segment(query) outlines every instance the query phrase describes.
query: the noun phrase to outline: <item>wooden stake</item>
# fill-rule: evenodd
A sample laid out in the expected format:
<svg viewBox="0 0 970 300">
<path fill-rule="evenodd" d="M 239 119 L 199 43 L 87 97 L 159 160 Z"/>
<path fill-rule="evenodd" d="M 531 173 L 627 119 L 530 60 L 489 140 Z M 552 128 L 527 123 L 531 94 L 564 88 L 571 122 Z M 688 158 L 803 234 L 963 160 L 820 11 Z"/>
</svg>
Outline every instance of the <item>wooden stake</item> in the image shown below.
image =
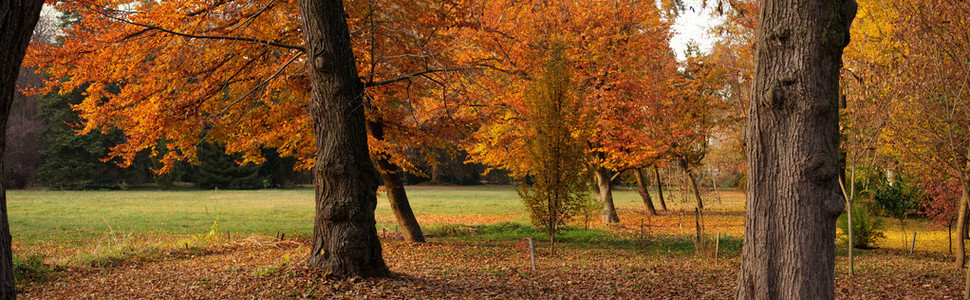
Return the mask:
<svg viewBox="0 0 970 300">
<path fill-rule="evenodd" d="M 528 238 L 530 254 L 531 266 L 532 271 L 535 272 L 536 270 L 535 250 L 534 246 L 534 242 L 532 236 Z"/>
<path fill-rule="evenodd" d="M 912 242 L 910 252 L 910 254 L 912 254 L 914 253 L 916 237 L 917 232 L 914 231 L 913 234 Z"/>
<path fill-rule="evenodd" d="M 644 233 L 644 221 L 642 217 L 641 220 L 640 225 L 639 238 L 641 242 L 643 241 Z"/>
<path fill-rule="evenodd" d="M 717 234 L 715 246 L 715 255 L 714 253 L 715 259 L 715 264 L 718 260 L 719 256 L 719 245 L 721 237 L 721 233 L 718 232 Z"/>
</svg>

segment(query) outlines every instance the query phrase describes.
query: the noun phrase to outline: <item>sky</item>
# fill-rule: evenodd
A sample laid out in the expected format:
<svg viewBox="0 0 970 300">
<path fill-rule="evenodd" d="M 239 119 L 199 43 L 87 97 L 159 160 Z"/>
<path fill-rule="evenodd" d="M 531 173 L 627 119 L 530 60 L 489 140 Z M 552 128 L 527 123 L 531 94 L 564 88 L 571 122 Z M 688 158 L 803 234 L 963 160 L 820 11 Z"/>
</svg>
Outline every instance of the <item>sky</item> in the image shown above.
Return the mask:
<svg viewBox="0 0 970 300">
<path fill-rule="evenodd" d="M 685 58 L 684 53 L 688 42 L 692 40 L 697 43 L 701 52 L 706 53 L 711 49 L 715 38 L 708 32 L 710 27 L 717 22 L 717 18 L 712 18 L 711 14 L 713 7 L 709 0 L 707 9 L 701 8 L 701 0 L 686 0 L 685 3 L 686 8 L 675 21 L 675 23 L 672 27 L 674 34 L 670 41 L 671 48 L 674 50 L 678 60 L 682 62 Z"/>
</svg>

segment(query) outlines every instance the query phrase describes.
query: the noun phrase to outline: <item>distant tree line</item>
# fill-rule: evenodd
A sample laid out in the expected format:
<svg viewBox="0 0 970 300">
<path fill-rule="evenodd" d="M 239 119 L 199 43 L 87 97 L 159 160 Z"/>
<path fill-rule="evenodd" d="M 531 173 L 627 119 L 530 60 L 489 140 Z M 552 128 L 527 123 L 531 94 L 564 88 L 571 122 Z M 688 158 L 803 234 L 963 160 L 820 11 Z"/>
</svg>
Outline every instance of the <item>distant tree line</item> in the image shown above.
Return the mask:
<svg viewBox="0 0 970 300">
<path fill-rule="evenodd" d="M 117 130 L 77 135 L 77 126 L 83 121 L 71 107 L 83 101 L 82 88 L 63 95 L 56 92 L 45 95 L 27 96 L 21 93 L 16 93 L 7 130 L 7 151 L 3 154 L 6 164 L 3 171 L 9 188 L 21 189 L 33 186 L 45 186 L 53 189 L 76 190 L 121 189 L 140 186 L 155 186 L 162 189 L 174 188 L 177 182 L 185 182 L 202 189 L 248 189 L 281 188 L 313 182 L 310 172 L 295 170 L 296 158 L 281 157 L 275 149 L 263 149 L 264 163 L 258 164 L 238 164 L 242 159 L 240 155 L 226 154 L 224 146 L 212 143 L 201 144 L 198 150 L 199 164 L 179 163 L 169 173 L 157 174 L 152 170 L 160 168 L 162 164 L 145 153 L 140 154 L 133 164 L 127 168 L 119 167 L 117 159 L 105 161 L 110 148 L 125 141 L 124 132 Z M 487 168 L 483 164 L 465 163 L 467 153 L 441 150 L 437 155 L 441 159 L 435 164 L 426 163 L 416 166 L 415 172 L 403 174 L 405 184 L 438 184 L 471 185 L 487 183 L 494 184 L 509 184 L 511 180 L 505 171 L 495 171 L 484 174 Z M 20 76 L 21 86 L 42 85 L 41 76 L 25 68 Z"/>
</svg>

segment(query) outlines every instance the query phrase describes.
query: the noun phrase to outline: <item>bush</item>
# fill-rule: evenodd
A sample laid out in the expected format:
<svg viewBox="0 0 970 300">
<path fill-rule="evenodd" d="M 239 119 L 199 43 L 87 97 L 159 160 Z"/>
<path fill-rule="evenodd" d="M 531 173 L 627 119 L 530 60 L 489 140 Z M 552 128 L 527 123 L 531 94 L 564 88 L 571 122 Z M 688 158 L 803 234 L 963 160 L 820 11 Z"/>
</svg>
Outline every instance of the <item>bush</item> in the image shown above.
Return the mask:
<svg viewBox="0 0 970 300">
<path fill-rule="evenodd" d="M 907 214 L 918 208 L 919 199 L 923 197 L 921 192 L 917 187 L 909 185 L 906 181 L 900 180 L 895 185 L 885 185 L 881 186 L 874 191 L 873 197 L 877 204 L 884 209 L 889 216 L 899 219 L 905 218 Z"/>
<path fill-rule="evenodd" d="M 874 248 L 878 241 L 886 237 L 882 232 L 883 226 L 882 219 L 874 213 L 874 209 L 870 204 L 856 205 L 852 207 L 853 248 L 866 249 Z M 840 237 L 841 242 L 848 244 L 848 215 L 845 213 L 838 218 L 837 224 L 838 228 L 842 230 Z"/>
</svg>

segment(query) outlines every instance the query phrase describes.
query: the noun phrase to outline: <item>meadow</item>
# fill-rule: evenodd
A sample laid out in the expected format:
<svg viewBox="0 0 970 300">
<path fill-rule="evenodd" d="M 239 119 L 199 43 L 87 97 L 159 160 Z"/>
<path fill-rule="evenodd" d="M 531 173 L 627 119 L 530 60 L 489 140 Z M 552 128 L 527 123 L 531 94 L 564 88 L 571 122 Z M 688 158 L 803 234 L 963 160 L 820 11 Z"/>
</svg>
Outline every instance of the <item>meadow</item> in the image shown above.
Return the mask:
<svg viewBox="0 0 970 300">
<path fill-rule="evenodd" d="M 189 295 L 193 298 L 237 298 L 248 293 L 267 297 L 316 298 L 376 296 L 383 297 L 486 298 L 593 295 L 603 297 L 637 298 L 643 295 L 662 297 L 731 298 L 743 235 L 744 194 L 734 191 L 706 192 L 701 244 L 696 244 L 693 203 L 676 191 L 666 193 L 668 209 L 657 216 L 647 215 L 637 192 L 619 186 L 613 195 L 622 223 L 608 226 L 601 223 L 598 214 L 590 216 L 589 229 L 582 215 L 570 223 L 572 229 L 561 235 L 560 252 L 552 257 L 545 236 L 528 225 L 528 216 L 513 187 L 502 186 L 450 187 L 409 186 L 409 199 L 430 242 L 420 245 L 405 243 L 395 231 L 394 219 L 386 200 L 380 199 L 376 214 L 388 265 L 398 274 L 394 278 L 339 281 L 324 278 L 300 264 L 307 251 L 313 218 L 313 188 L 250 191 L 200 190 L 162 191 L 151 190 L 70 192 L 66 191 L 18 190 L 8 192 L 11 228 L 21 287 L 27 298 L 73 298 L 79 290 L 91 298 L 132 298 Z M 895 219 L 884 219 L 886 238 L 873 250 L 856 250 L 856 275 L 849 277 L 844 244 L 837 248 L 837 292 L 840 297 L 877 298 L 886 296 L 943 297 L 959 295 L 962 274 L 949 265 L 947 232 L 918 219 L 907 221 L 907 241 L 917 231 L 916 252 L 911 254 Z M 525 238 L 532 237 L 538 242 L 538 270 L 530 270 Z"/>
</svg>

